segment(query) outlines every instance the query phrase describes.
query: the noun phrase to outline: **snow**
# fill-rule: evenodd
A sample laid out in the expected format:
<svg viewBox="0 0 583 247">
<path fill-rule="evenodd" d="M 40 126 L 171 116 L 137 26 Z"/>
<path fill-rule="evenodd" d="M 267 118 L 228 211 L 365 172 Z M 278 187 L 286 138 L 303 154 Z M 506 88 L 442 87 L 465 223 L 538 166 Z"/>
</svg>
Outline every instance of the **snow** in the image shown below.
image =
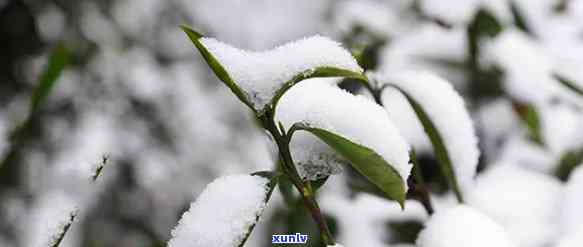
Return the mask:
<svg viewBox="0 0 583 247">
<path fill-rule="evenodd" d="M 576 231 L 583 231 L 583 223 L 581 219 L 583 219 L 583 213 L 581 210 L 583 203 L 583 164 L 580 164 L 570 175 L 569 180 L 566 186 L 565 191 L 565 196 L 561 212 L 562 212 L 562 225 L 564 233 L 573 233 Z"/>
<path fill-rule="evenodd" d="M 247 51 L 236 48 L 212 38 L 201 38 L 200 41 L 223 66 L 233 81 L 239 85 L 246 94 L 256 109 L 262 109 L 272 98 L 278 89 L 299 74 L 310 75 L 316 68 L 325 67 L 333 67 L 351 71 L 359 74 L 363 71 L 349 52 L 341 47 L 340 43 L 336 42 L 325 37 L 317 35 L 282 45 L 271 50 L 260 52 Z"/>
<path fill-rule="evenodd" d="M 290 150 L 294 161 L 298 168 L 298 172 L 301 177 L 310 180 L 316 180 L 325 176 L 337 174 L 342 171 L 342 165 L 347 163 L 347 161 L 330 147 L 311 133 L 300 131 L 295 134 L 290 144 Z"/>
<path fill-rule="evenodd" d="M 421 0 L 420 3 L 420 7 L 422 12 L 428 15 L 442 20 L 449 24 L 465 23 L 469 23 L 473 17 L 474 13 L 476 10 L 480 1 L 481 0 L 448 0 L 449 4 L 444 4 L 443 0 Z"/>
<path fill-rule="evenodd" d="M 580 99 L 572 92 L 552 77 L 556 64 L 552 57 L 548 53 L 543 45 L 537 42 L 522 32 L 517 30 L 510 29 L 503 32 L 490 42 L 484 43 L 482 48 L 484 52 L 483 60 L 485 64 L 495 64 L 501 67 L 505 73 L 504 84 L 504 89 L 511 97 L 524 103 L 529 103 L 537 105 L 541 105 L 549 102 L 558 97 L 562 98 L 570 102 L 577 104 L 581 104 Z M 531 90 L 534 88 L 538 90 Z"/>
<path fill-rule="evenodd" d="M 462 190 L 467 189 L 472 186 L 480 154 L 477 146 L 478 142 L 473 125 L 472 121 L 465 107 L 465 104 L 462 98 L 447 81 L 429 72 L 420 72 L 411 71 L 395 74 L 378 76 L 379 82 L 392 84 L 403 91 L 419 104 L 436 127 L 442 139 L 452 164 L 454 173 Z"/>
<path fill-rule="evenodd" d="M 467 33 L 464 28 L 456 27 L 449 29 L 444 28 L 434 23 L 428 24 L 420 24 L 415 28 L 393 38 L 389 44 L 382 48 L 379 54 L 380 62 L 378 71 L 382 74 L 387 74 L 400 73 L 404 71 L 415 70 L 429 70 L 445 78 L 452 83 L 457 88 L 466 86 L 468 80 L 458 67 L 449 64 L 461 64 L 465 62 L 467 58 L 467 49 L 459 49 L 467 46 Z"/>
<path fill-rule="evenodd" d="M 53 191 L 55 192 L 46 193 L 35 203 L 27 221 L 28 226 L 23 234 L 25 242 L 24 246 L 41 247 L 45 247 L 50 246 L 58 240 L 64 232 L 66 225 L 73 223 L 70 221 L 72 215 L 77 213 L 78 209 L 77 205 L 74 199 L 64 193 Z"/>
<path fill-rule="evenodd" d="M 256 222 L 256 218 L 260 216 L 266 205 L 265 201 L 268 190 L 268 179 L 259 176 L 243 175 L 229 175 L 217 179 L 208 185 L 199 196 L 196 201 L 192 203 L 190 209 L 184 213 L 176 228 L 172 232 L 172 238 L 168 243 L 168 247 L 205 247 L 209 246 L 222 247 L 229 247 L 236 246 L 241 243 L 248 232 L 249 228 Z"/>
<path fill-rule="evenodd" d="M 282 122 L 285 128 L 289 128 L 295 123 L 302 123 L 314 128 L 320 128 L 342 136 L 353 142 L 372 149 L 393 167 L 405 182 L 409 175 L 412 167 L 408 162 L 409 158 L 408 153 L 409 147 L 389 118 L 384 109 L 364 96 L 355 96 L 333 85 L 322 83 L 316 79 L 312 79 L 294 87 L 284 95 L 279 103 L 276 114 L 276 121 Z"/>
<path fill-rule="evenodd" d="M 474 116 L 477 128 L 480 134 L 479 138 L 482 145 L 482 150 L 484 157 L 488 159 L 487 161 L 495 160 L 495 158 L 499 155 L 503 145 L 512 134 L 518 132 L 523 129 L 523 125 L 513 109 L 512 102 L 504 97 L 482 105 L 477 111 Z M 519 153 L 510 153 L 514 155 Z"/>
<path fill-rule="evenodd" d="M 583 228 L 577 232 L 567 235 L 561 238 L 558 242 L 557 247 L 580 247 L 583 242 Z"/>
<path fill-rule="evenodd" d="M 361 246 L 364 241 L 367 247 L 382 247 L 386 246 L 385 240 L 391 237 L 391 233 L 386 230 L 386 222 L 393 222 L 415 221 L 422 222 L 427 219 L 427 215 L 423 207 L 418 201 L 410 200 L 406 202 L 407 207 L 403 211 L 400 207 L 398 203 L 365 193 L 358 194 L 353 198 L 339 194 L 325 193 L 319 199 L 322 210 L 327 214 L 334 216 L 336 220 L 338 228 L 338 234 L 335 236 L 338 241 L 348 246 Z"/>
<path fill-rule="evenodd" d="M 432 17 L 442 20 L 451 25 L 462 24 L 469 24 L 473 19 L 475 15 L 480 8 L 484 8 L 490 12 L 500 21 L 504 23 L 509 23 L 512 17 L 507 0 L 448 0 L 446 5 L 443 0 L 420 0 L 420 7 L 422 12 Z"/>
<path fill-rule="evenodd" d="M 539 106 L 538 110 L 541 122 L 541 131 L 545 145 L 553 154 L 560 155 L 565 151 L 576 150 L 581 147 L 583 147 L 583 133 L 579 130 L 579 126 L 583 126 L 583 114 L 578 110 L 563 104 L 558 104 L 550 105 Z"/>
<path fill-rule="evenodd" d="M 495 246 L 500 247 L 506 247 L 515 246 L 509 239 L 503 228 L 487 216 L 475 209 L 464 205 L 459 205 L 450 209 L 442 211 L 437 211 L 425 225 L 425 227 L 420 233 L 416 242 L 418 247 L 448 247 L 452 246 L 485 247 Z"/>
<path fill-rule="evenodd" d="M 416 152 L 429 152 L 433 150 L 433 148 L 429 139 L 425 133 L 422 124 L 418 119 L 412 107 L 403 94 L 396 89 L 392 88 L 386 88 L 382 93 L 382 98 L 383 104 L 390 118 L 408 143 L 414 148 Z"/>
<path fill-rule="evenodd" d="M 478 177 L 475 189 L 469 194 L 468 203 L 486 214 L 504 227 L 515 242 L 523 246 L 543 246 L 553 242 L 557 234 L 558 220 L 560 216 L 560 206 L 562 199 L 563 188 L 560 182 L 552 176 L 527 170 L 510 162 L 502 162 L 495 164 L 491 164 L 485 172 Z"/>
<path fill-rule="evenodd" d="M 0 157 L 4 157 L 4 154 L 7 150 L 9 146 L 8 135 L 9 133 L 8 124 L 2 112 L 0 112 Z"/>
<path fill-rule="evenodd" d="M 355 1 L 348 1 L 340 2 L 336 8 L 335 15 L 335 24 L 341 31 L 349 33 L 354 27 L 360 26 L 378 36 L 383 37 L 394 34 L 395 31 L 399 29 L 398 21 L 398 16 L 395 15 L 395 10 L 391 8 L 386 2 L 373 1 L 369 0 L 357 0 Z"/>
<path fill-rule="evenodd" d="M 521 133 L 516 135 L 510 135 L 502 146 L 501 150 L 496 157 L 495 161 L 503 161 L 507 163 L 512 163 L 519 166 L 543 173 L 552 173 L 555 167 L 556 162 L 559 158 L 558 156 L 554 155 L 548 150 L 541 146 L 535 143 L 527 137 L 525 133 Z"/>
</svg>

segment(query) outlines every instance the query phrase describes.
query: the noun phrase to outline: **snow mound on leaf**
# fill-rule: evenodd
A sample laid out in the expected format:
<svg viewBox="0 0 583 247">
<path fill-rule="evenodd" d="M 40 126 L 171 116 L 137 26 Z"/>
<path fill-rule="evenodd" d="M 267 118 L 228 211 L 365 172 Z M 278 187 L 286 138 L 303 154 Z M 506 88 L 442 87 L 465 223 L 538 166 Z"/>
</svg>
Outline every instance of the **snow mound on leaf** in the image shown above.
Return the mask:
<svg viewBox="0 0 583 247">
<path fill-rule="evenodd" d="M 340 43 L 325 37 L 317 35 L 282 45 L 271 50 L 260 52 L 247 51 L 236 48 L 212 38 L 200 38 L 201 42 L 225 69 L 235 83 L 245 92 L 256 109 L 262 109 L 273 97 L 278 89 L 282 88 L 284 84 L 300 74 L 310 75 L 316 68 L 325 67 L 332 67 L 361 73 L 362 69 L 348 51 L 341 47 Z"/>
<path fill-rule="evenodd" d="M 485 42 L 482 48 L 484 51 L 484 59 L 485 64 L 494 64 L 498 66 L 505 72 L 504 81 L 504 88 L 507 93 L 515 99 L 525 103 L 530 103 L 538 105 L 551 102 L 557 98 L 563 99 L 569 102 L 580 105 L 581 102 L 578 96 L 562 85 L 552 76 L 556 66 L 552 58 L 547 53 L 544 47 L 531 38 L 526 34 L 517 30 L 509 30 L 503 32 L 490 42 Z"/>
<path fill-rule="evenodd" d="M 398 203 L 393 201 L 389 201 L 380 197 L 364 193 L 357 194 L 354 198 L 350 198 L 341 194 L 325 193 L 319 199 L 322 210 L 337 219 L 337 229 L 338 233 L 335 238 L 347 246 L 363 246 L 362 244 L 366 241 L 366 247 L 387 247 L 386 240 L 394 237 L 395 232 L 391 231 L 387 231 L 386 223 L 415 222 L 423 222 L 427 219 L 427 215 L 422 205 L 417 201 L 411 200 L 407 200 L 405 210 L 401 209 Z"/>
<path fill-rule="evenodd" d="M 301 177 L 310 180 L 316 180 L 329 175 L 333 175 L 342 172 L 342 165 L 348 163 L 330 147 L 311 133 L 301 131 L 294 134 L 294 136 L 290 144 L 291 154 L 298 168 L 298 172 Z"/>
<path fill-rule="evenodd" d="M 422 72 L 411 71 L 402 73 L 389 75 L 378 75 L 379 82 L 388 83 L 397 87 L 416 102 L 421 107 L 432 122 L 440 135 L 448 152 L 453 168 L 454 173 L 461 188 L 465 190 L 472 186 L 477 167 L 479 155 L 478 142 L 472 121 L 466 108 L 463 99 L 453 88 L 449 82 L 429 72 Z"/>
<path fill-rule="evenodd" d="M 491 217 L 504 227 L 512 237 L 514 241 L 522 246 L 543 246 L 554 242 L 558 229 L 561 210 L 560 206 L 562 202 L 563 188 L 558 180 L 548 175 L 525 169 L 511 162 L 503 162 L 495 164 L 491 164 L 490 168 L 480 175 L 477 180 L 475 189 L 469 194 L 468 203 Z"/>
<path fill-rule="evenodd" d="M 515 246 L 509 239 L 504 229 L 488 217 L 475 209 L 464 205 L 459 205 L 452 208 L 438 212 L 425 224 L 425 228 L 421 231 L 416 242 L 418 247 L 449 247 L 453 246 L 476 247 L 489 247 L 493 246 L 502 247 L 510 247 Z"/>
<path fill-rule="evenodd" d="M 295 123 L 302 123 L 310 127 L 323 129 L 341 136 L 353 142 L 373 150 L 392 166 L 405 182 L 408 177 L 412 166 L 408 163 L 409 159 L 408 153 L 409 147 L 394 125 L 390 120 L 384 109 L 367 98 L 353 95 L 333 85 L 322 83 L 316 78 L 303 82 L 290 89 L 283 97 L 279 103 L 276 114 L 276 120 L 281 122 L 287 129 Z"/>
<path fill-rule="evenodd" d="M 227 247 L 238 246 L 244 239 L 250 228 L 261 214 L 265 207 L 269 180 L 263 177 L 247 175 L 231 175 L 219 178 L 209 184 L 199 196 L 196 201 L 192 203 L 190 209 L 184 213 L 176 228 L 172 232 L 172 238 L 168 243 L 168 247 Z"/>
</svg>

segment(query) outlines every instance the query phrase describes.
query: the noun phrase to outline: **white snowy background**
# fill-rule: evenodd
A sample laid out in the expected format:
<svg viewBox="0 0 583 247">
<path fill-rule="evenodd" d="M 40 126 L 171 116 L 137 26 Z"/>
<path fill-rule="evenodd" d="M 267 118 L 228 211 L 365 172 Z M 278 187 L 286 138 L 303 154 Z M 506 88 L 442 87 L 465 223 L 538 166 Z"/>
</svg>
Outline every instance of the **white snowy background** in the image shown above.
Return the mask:
<svg viewBox="0 0 583 247">
<path fill-rule="evenodd" d="M 210 182 L 221 176 L 250 173 L 275 167 L 275 146 L 256 125 L 250 111 L 215 76 L 178 26 L 184 23 L 208 36 L 243 49 L 260 51 L 316 34 L 341 42 L 345 48 L 356 53 L 366 47 L 363 54 L 368 69 L 389 76 L 403 71 L 426 70 L 445 78 L 463 98 L 477 134 L 481 157 L 476 169 L 461 171 L 471 178 L 477 170 L 475 185 L 464 187 L 467 205 L 458 207 L 451 191 L 446 190 L 428 139 L 402 93 L 387 89 L 383 95 L 386 113 L 406 142 L 416 150 L 428 177 L 436 215 L 429 217 L 418 202 L 410 199 L 402 212 L 397 204 L 368 192 L 370 185 L 346 166 L 339 175 L 331 176 L 317 196 L 337 241 L 346 247 L 416 246 L 423 247 L 484 246 L 547 247 L 583 247 L 583 168 L 575 168 L 568 177 L 558 175 L 568 157 L 580 163 L 583 155 L 583 97 L 564 87 L 554 75 L 559 74 L 583 90 L 583 0 L 277 0 L 165 0 L 70 1 L 0 0 L 2 28 L 19 30 L 6 13 L 18 6 L 29 11 L 32 28 L 41 47 L 15 59 L 14 67 L 2 69 L 15 75 L 11 82 L 4 74 L 0 94 L 0 161 L 10 150 L 9 132 L 26 118 L 28 99 L 46 62 L 51 47 L 63 39 L 75 55 L 73 64 L 65 69 L 55 89 L 36 116 L 31 133 L 17 150 L 16 160 L 0 174 L 0 247 L 45 246 L 73 210 L 78 215 L 61 246 L 165 246 L 182 214 Z M 311 233 L 310 240 L 317 241 L 317 229 L 300 205 L 288 205 L 277 187 L 246 246 L 270 246 L 271 234 Z M 487 77 L 478 84 L 470 66 L 467 29 L 480 9 L 489 11 L 505 28 L 496 37 L 479 39 L 478 67 L 483 71 L 497 71 L 503 75 Z M 454 126 L 446 137 L 456 139 L 456 127 L 464 129 L 464 119 L 448 118 L 448 113 L 456 114 L 457 100 L 431 103 L 433 86 L 426 84 L 413 89 L 442 115 L 438 127 Z M 539 113 L 541 143 L 536 141 L 519 115 L 527 105 Z M 229 205 L 255 207 L 214 198 L 207 198 L 218 212 Z M 105 155 L 109 159 L 96 183 L 89 179 Z M 460 162 L 477 155 L 467 142 L 468 147 L 458 154 Z M 339 84 L 355 93 L 360 92 L 354 82 L 344 81 Z M 342 114 L 346 121 L 367 121 Z M 204 236 L 204 229 L 191 228 L 194 233 Z M 518 21 L 510 3 L 522 16 Z M 189 231 L 188 226 L 174 231 Z"/>
</svg>

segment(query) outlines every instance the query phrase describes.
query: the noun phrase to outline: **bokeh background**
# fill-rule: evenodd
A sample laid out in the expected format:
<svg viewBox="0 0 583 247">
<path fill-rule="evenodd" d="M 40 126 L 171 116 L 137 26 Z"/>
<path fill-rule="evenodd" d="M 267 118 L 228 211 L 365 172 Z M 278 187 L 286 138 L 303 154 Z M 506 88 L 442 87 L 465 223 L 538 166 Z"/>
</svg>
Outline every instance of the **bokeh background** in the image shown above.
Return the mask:
<svg viewBox="0 0 583 247">
<path fill-rule="evenodd" d="M 583 154 L 583 100 L 572 90 L 554 89 L 565 82 L 583 89 L 583 0 L 451 0 L 342 0 L 252 0 L 0 0 L 0 186 L 0 247 L 35 246 L 47 237 L 47 228 L 63 208 L 77 205 L 79 215 L 61 246 L 164 246 L 179 218 L 208 182 L 222 175 L 266 170 L 274 167 L 274 145 L 255 125 L 249 112 L 214 75 L 178 26 L 186 24 L 207 35 L 245 49 L 264 50 L 303 37 L 320 34 L 342 42 L 366 69 L 390 73 L 408 69 L 430 70 L 448 79 L 464 97 L 480 139 L 481 156 L 479 170 L 487 172 L 502 163 L 514 168 L 491 174 L 489 183 L 519 181 L 481 190 L 495 202 L 483 203 L 484 210 L 507 227 L 520 246 L 554 246 L 561 237 L 560 197 L 571 170 L 581 161 Z M 342 174 L 331 177 L 320 193 L 321 203 L 335 236 L 346 246 L 411 246 L 427 215 L 415 200 L 404 213 L 393 203 L 375 196 L 375 188 L 348 168 Z M 417 152 L 437 210 L 454 202 L 440 174 L 429 143 L 410 109 L 399 94 L 390 91 L 385 97 L 388 113 Z M 319 246 L 315 227 L 288 185 L 281 185 L 247 246 L 270 246 L 271 234 L 310 233 L 312 246 Z M 44 104 L 29 116 L 29 102 L 50 54 L 60 43 L 70 51 L 70 61 Z M 488 55 L 485 48 L 508 29 L 520 34 L 518 45 L 508 49 L 509 59 L 501 61 Z M 105 167 L 96 183 L 88 182 L 96 166 L 105 161 Z M 360 92 L 358 84 L 345 79 L 340 86 L 354 93 Z M 552 70 L 542 71 L 540 63 L 548 63 Z M 534 198 L 521 198 L 529 193 Z M 549 205 L 536 208 L 532 204 Z"/>
</svg>

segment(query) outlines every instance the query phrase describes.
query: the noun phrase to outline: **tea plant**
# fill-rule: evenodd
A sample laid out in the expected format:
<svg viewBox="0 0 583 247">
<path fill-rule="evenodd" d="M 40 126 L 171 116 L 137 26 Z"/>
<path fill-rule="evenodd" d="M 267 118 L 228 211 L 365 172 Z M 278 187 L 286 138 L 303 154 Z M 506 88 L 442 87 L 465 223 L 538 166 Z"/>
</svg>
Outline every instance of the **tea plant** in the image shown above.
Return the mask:
<svg viewBox="0 0 583 247">
<path fill-rule="evenodd" d="M 328 178 L 339 170 L 339 164 L 348 164 L 384 192 L 386 198 L 397 201 L 404 209 L 408 186 L 407 181 L 413 167 L 409 158 L 410 147 L 401 136 L 382 107 L 364 96 L 355 96 L 320 78 L 325 77 L 343 77 L 358 80 L 374 97 L 377 103 L 382 103 L 381 94 L 386 87 L 395 87 L 407 97 L 434 146 L 444 174 L 460 203 L 464 201 L 463 194 L 464 188 L 470 185 L 476 170 L 478 155 L 476 135 L 462 99 L 445 80 L 425 72 L 409 72 L 396 75 L 365 75 L 355 59 L 337 43 L 323 37 L 317 36 L 290 43 L 265 52 L 251 52 L 238 49 L 211 38 L 207 38 L 187 27 L 183 27 L 185 32 L 213 71 L 252 112 L 260 125 L 270 136 L 278 149 L 279 161 L 273 171 L 221 178 L 210 184 L 184 215 L 172 235 L 169 246 L 243 246 L 265 207 L 273 188 L 280 178 L 288 179 L 293 184 L 318 227 L 324 244 L 330 246 L 336 244 L 316 199 L 316 191 Z M 428 212 L 432 212 L 430 204 L 425 203 Z M 425 194 L 424 202 L 430 202 Z"/>
</svg>

